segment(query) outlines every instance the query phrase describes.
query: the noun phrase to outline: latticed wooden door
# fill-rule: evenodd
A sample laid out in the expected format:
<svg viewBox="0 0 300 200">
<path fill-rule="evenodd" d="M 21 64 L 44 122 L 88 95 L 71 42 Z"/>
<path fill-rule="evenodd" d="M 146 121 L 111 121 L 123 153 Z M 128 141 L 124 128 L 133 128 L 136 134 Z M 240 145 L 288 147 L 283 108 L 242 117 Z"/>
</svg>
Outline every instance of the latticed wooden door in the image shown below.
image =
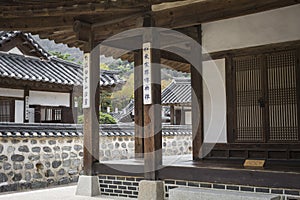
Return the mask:
<svg viewBox="0 0 300 200">
<path fill-rule="evenodd" d="M 298 117 L 297 84 L 297 51 L 283 51 L 274 53 L 249 56 L 235 57 L 233 61 L 235 105 L 234 141 L 239 142 L 299 142 Z"/>
</svg>

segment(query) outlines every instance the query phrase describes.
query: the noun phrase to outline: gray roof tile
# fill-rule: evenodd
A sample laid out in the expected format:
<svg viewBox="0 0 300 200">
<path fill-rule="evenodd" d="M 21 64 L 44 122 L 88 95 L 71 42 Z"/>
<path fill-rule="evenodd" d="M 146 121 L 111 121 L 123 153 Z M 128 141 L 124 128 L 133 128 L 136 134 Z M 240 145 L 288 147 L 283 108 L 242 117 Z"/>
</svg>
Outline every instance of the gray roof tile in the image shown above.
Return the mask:
<svg viewBox="0 0 300 200">
<path fill-rule="evenodd" d="M 50 57 L 49 60 L 42 60 L 38 58 L 0 52 L 0 77 L 12 78 L 20 80 L 24 80 L 41 82 L 54 83 L 58 84 L 65 85 L 77 86 L 82 84 L 82 68 L 78 65 L 74 63 L 64 61 L 58 58 Z M 122 79 L 120 79 L 117 71 L 111 71 L 101 70 L 100 75 L 100 86 L 103 87 L 114 86 L 125 83 Z"/>
<path fill-rule="evenodd" d="M 191 83 L 189 78 L 181 78 L 179 79 L 174 79 L 169 86 L 168 86 L 163 90 L 162 95 L 162 103 L 163 105 L 178 104 L 190 104 L 191 102 Z"/>
<path fill-rule="evenodd" d="M 6 123 L 0 123 L 0 138 L 8 138 L 15 137 L 15 138 L 19 137 L 23 138 L 28 137 L 34 138 L 35 137 L 79 137 L 83 136 L 83 129 L 82 125 L 74 124 L 28 124 Z M 100 135 L 109 137 L 116 136 L 122 137 L 123 136 L 134 136 L 134 124 L 119 124 L 109 125 L 100 125 Z M 192 134 L 190 125 L 163 125 L 162 131 L 163 135 L 169 135 L 167 136 L 178 135 L 190 135 Z"/>
</svg>

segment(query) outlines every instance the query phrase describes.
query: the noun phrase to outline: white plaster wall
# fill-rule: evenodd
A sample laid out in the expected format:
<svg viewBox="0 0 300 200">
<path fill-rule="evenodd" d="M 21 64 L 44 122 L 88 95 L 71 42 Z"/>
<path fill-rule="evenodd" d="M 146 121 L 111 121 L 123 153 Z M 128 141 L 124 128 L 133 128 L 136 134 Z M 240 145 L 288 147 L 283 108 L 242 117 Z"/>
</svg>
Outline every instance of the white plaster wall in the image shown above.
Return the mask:
<svg viewBox="0 0 300 200">
<path fill-rule="evenodd" d="M 205 84 L 203 84 L 203 94 L 204 102 L 203 100 L 204 112 L 204 142 L 211 143 L 227 143 L 226 120 L 226 102 L 225 79 L 225 59 L 218 59 L 220 60 L 209 61 L 203 62 L 203 76 Z"/>
<path fill-rule="evenodd" d="M 192 116 L 191 118 L 192 114 L 191 111 L 186 111 L 185 114 L 185 124 L 192 124 Z"/>
<path fill-rule="evenodd" d="M 24 116 L 24 101 L 20 100 L 15 100 L 15 122 L 18 123 L 23 123 L 24 121 L 23 122 Z"/>
<path fill-rule="evenodd" d="M 260 13 L 243 16 L 209 23 L 205 23 L 202 25 L 203 33 L 203 47 L 208 52 L 213 52 L 231 49 L 235 49 L 253 46 L 265 45 L 266 44 L 275 43 L 298 40 L 300 39 L 300 25 L 299 21 L 300 17 L 300 5 L 294 5 L 296 6 L 291 6 L 273 10 Z"/>
<path fill-rule="evenodd" d="M 70 94 L 68 93 L 47 92 L 39 91 L 29 91 L 29 105 L 33 105 L 52 106 L 65 106 L 69 107 L 70 105 L 70 100 L 69 102 L 70 97 Z"/>
<path fill-rule="evenodd" d="M 17 89 L 1 88 L 0 89 L 0 96 L 11 97 L 23 98 L 24 96 L 24 90 Z"/>
<path fill-rule="evenodd" d="M 19 54 L 19 55 L 23 55 L 23 53 L 16 47 L 12 48 L 12 49 L 8 51 L 8 53 Z"/>
</svg>

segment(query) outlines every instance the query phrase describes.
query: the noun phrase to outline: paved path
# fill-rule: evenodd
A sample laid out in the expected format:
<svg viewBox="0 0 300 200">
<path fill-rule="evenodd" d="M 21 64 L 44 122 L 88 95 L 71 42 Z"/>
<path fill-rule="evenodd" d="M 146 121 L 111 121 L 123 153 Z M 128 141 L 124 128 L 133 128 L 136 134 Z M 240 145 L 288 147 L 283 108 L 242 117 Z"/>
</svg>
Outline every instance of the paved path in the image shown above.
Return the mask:
<svg viewBox="0 0 300 200">
<path fill-rule="evenodd" d="M 101 196 L 103 197 L 87 197 L 77 196 L 75 195 L 76 187 L 77 186 L 67 186 L 63 187 L 56 188 L 37 190 L 35 191 L 21 192 L 6 194 L 0 194 L 0 200 L 110 200 L 114 199 L 121 200 L 128 200 L 131 198 L 116 198 Z"/>
</svg>

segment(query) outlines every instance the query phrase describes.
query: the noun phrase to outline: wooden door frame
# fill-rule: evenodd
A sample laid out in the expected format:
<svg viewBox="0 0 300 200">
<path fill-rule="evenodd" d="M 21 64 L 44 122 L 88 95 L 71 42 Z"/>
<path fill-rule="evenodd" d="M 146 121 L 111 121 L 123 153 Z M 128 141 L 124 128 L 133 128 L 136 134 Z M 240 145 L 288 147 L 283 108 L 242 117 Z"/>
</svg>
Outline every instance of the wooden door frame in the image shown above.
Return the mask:
<svg viewBox="0 0 300 200">
<path fill-rule="evenodd" d="M 297 103 L 298 127 L 298 133 L 299 137 L 297 142 L 300 143 L 300 85 L 300 41 L 296 41 L 293 46 L 293 43 L 289 42 L 276 44 L 264 45 L 264 46 L 244 48 L 245 49 L 230 50 L 223 56 L 225 59 L 226 81 L 226 99 L 227 103 L 226 107 L 227 111 L 227 143 L 232 144 L 244 143 L 244 142 L 235 142 L 236 134 L 237 121 L 236 110 L 236 106 L 235 71 L 233 63 L 233 58 L 241 56 L 257 56 L 262 55 L 262 68 L 266 68 L 266 58 L 267 54 L 278 52 L 289 51 L 294 51 L 297 53 L 296 62 L 296 87 Z M 270 133 L 269 119 L 268 118 L 269 113 L 268 92 L 264 90 L 268 90 L 268 81 L 266 73 L 267 69 L 262 69 L 263 79 L 263 90 L 266 105 L 263 112 L 264 118 L 264 143 L 269 143 Z M 211 54 L 220 56 L 222 54 L 219 52 Z M 287 141 L 283 143 L 295 143 L 295 141 L 289 142 Z M 246 143 L 250 142 L 245 142 Z"/>
</svg>

